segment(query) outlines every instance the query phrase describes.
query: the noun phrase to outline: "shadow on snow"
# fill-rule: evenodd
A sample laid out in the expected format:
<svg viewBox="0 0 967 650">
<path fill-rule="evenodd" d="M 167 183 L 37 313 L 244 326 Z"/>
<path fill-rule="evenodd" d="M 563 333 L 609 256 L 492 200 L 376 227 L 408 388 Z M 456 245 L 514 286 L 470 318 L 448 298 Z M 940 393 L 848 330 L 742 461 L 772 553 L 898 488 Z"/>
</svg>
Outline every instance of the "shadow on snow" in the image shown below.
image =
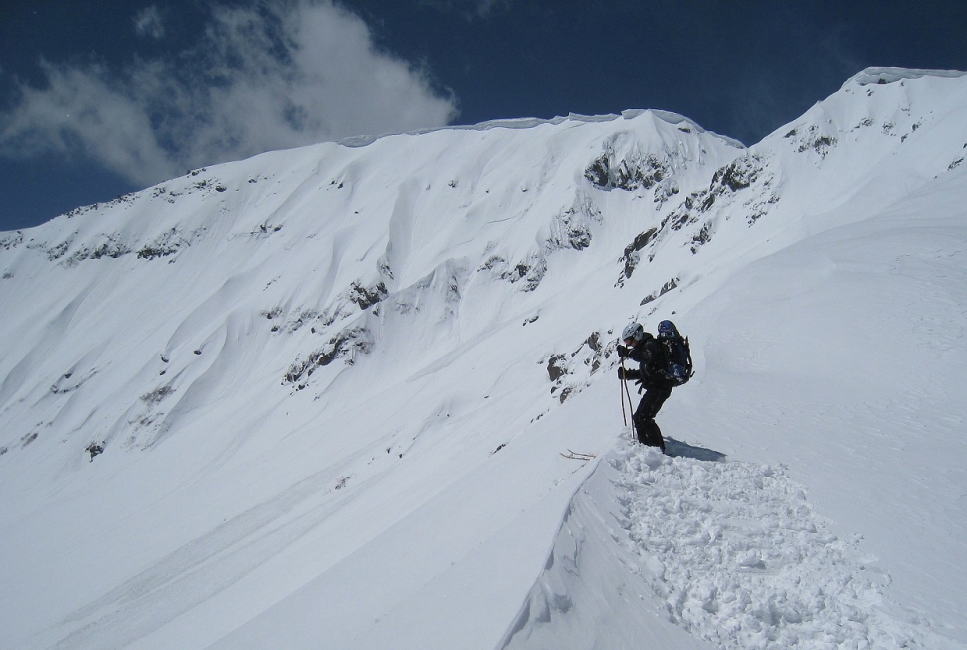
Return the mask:
<svg viewBox="0 0 967 650">
<path fill-rule="evenodd" d="M 685 442 L 666 437 L 666 455 L 674 457 L 687 457 L 702 461 L 721 462 L 725 461 L 726 455 L 722 453 L 706 448 L 691 445 Z"/>
</svg>

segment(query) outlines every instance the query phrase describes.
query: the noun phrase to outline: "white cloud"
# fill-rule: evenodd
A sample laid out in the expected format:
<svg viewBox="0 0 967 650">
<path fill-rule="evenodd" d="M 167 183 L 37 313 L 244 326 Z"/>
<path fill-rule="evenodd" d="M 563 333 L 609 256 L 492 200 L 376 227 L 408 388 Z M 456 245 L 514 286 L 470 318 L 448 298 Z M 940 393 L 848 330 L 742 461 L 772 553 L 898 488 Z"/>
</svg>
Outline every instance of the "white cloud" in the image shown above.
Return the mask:
<svg viewBox="0 0 967 650">
<path fill-rule="evenodd" d="M 11 157 L 28 157 L 49 150 L 65 156 L 77 151 L 85 153 L 105 166 L 135 181 L 162 178 L 171 171 L 171 154 L 159 145 L 149 117 L 138 103 L 116 89 L 109 81 L 110 76 L 101 66 L 91 66 L 85 69 L 60 68 L 42 61 L 41 66 L 48 79 L 49 87 L 42 90 L 24 86 L 20 106 L 2 118 L 0 134 L 0 152 Z"/>
<path fill-rule="evenodd" d="M 150 184 L 184 172 L 186 168 L 241 158 L 261 152 L 361 134 L 375 134 L 444 125 L 455 116 L 455 100 L 434 90 L 424 71 L 375 49 L 367 26 L 359 17 L 329 2 L 299 0 L 283 5 L 236 8 L 216 6 L 202 42 L 173 60 L 135 61 L 118 73 L 99 65 L 42 65 L 48 84 L 44 89 L 21 85 L 19 104 L 0 118 L 0 154 L 18 159 L 46 151 L 89 157 L 136 183 Z"/>
<path fill-rule="evenodd" d="M 150 5 L 140 12 L 134 19 L 135 30 L 139 35 L 159 39 L 164 36 L 165 30 L 160 11 L 156 5 Z"/>
</svg>

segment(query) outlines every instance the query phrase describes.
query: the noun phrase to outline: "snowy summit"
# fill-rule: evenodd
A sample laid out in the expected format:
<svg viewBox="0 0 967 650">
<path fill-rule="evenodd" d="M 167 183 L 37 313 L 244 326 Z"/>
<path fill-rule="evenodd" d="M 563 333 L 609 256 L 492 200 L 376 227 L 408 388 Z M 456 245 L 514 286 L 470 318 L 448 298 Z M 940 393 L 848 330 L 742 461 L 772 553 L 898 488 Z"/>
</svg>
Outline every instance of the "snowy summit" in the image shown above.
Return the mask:
<svg viewBox="0 0 967 650">
<path fill-rule="evenodd" d="M 664 648 L 967 648 L 967 406 L 961 395 L 967 379 L 967 77 L 962 73 L 877 68 L 864 71 L 792 122 L 749 148 L 671 113 L 644 110 L 609 116 L 506 121 L 310 146 L 203 169 L 107 203 L 79 208 L 34 229 L 0 233 L 0 494 L 0 646 L 7 648 Z M 622 328 L 636 320 L 652 333 L 667 318 L 689 337 L 696 376 L 674 391 L 658 415 L 668 454 L 637 444 L 623 421 L 617 347 Z"/>
</svg>

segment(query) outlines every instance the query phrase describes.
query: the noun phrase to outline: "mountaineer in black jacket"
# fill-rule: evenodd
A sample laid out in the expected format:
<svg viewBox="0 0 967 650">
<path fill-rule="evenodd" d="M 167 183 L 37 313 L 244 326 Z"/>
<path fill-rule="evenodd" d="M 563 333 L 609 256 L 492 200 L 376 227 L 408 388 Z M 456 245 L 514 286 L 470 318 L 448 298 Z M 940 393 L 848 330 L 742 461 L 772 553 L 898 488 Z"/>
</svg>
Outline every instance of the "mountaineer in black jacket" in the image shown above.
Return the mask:
<svg viewBox="0 0 967 650">
<path fill-rule="evenodd" d="M 640 369 L 626 369 L 622 367 L 618 368 L 619 379 L 637 380 L 645 391 L 638 407 L 633 416 L 633 421 L 639 442 L 645 445 L 658 447 L 665 451 L 665 445 L 661 431 L 654 418 L 670 395 L 675 384 L 666 377 L 661 371 L 667 363 L 663 346 L 649 333 L 645 332 L 639 323 L 632 323 L 625 328 L 622 334 L 622 338 L 625 344 L 617 346 L 618 357 L 632 359 L 639 362 Z"/>
</svg>

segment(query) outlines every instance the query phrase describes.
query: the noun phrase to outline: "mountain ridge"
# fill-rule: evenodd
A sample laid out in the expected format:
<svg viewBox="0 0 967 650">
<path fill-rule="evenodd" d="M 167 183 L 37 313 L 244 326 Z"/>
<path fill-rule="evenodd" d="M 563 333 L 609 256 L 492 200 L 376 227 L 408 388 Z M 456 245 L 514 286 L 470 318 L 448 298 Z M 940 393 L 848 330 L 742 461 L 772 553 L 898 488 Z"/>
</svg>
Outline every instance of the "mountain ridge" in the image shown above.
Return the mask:
<svg viewBox="0 0 967 650">
<path fill-rule="evenodd" d="M 889 521 L 919 509 L 938 518 L 958 501 L 942 482 L 965 452 L 952 434 L 959 410 L 919 385 L 886 378 L 893 329 L 908 331 L 900 303 L 918 304 L 936 331 L 965 303 L 953 284 L 963 227 L 957 216 L 967 135 L 967 86 L 963 78 L 868 68 L 853 79 L 896 78 L 892 83 L 850 84 L 758 143 L 746 148 L 663 111 L 633 111 L 611 119 L 568 118 L 377 138 L 363 147 L 325 143 L 198 170 L 109 204 L 0 236 L 0 304 L 4 305 L 0 362 L 0 483 L 8 495 L 0 523 L 10 564 L 0 575 L 24 593 L 5 597 L 7 638 L 19 647 L 137 645 L 144 647 L 254 646 L 284 636 L 293 647 L 333 644 L 349 647 L 454 647 L 473 639 L 496 646 L 518 622 L 569 503 L 594 469 L 557 456 L 566 447 L 610 457 L 622 434 L 613 382 L 615 327 L 671 316 L 692 337 L 698 377 L 674 395 L 658 420 L 669 435 L 749 462 L 788 463 L 841 537 L 864 533 L 902 590 L 893 599 L 939 621 L 900 636 L 921 641 L 937 630 L 964 644 L 964 618 L 932 596 L 929 580 L 945 580 L 948 593 L 961 594 L 929 556 L 905 569 L 900 550 L 925 551 L 925 542 L 903 534 L 904 550 L 887 542 Z M 881 515 L 834 501 L 836 490 L 851 489 L 849 463 L 871 439 L 906 451 L 906 461 L 872 449 L 859 483 L 892 494 Z M 690 647 L 706 628 L 669 622 L 650 583 L 640 583 L 647 611 L 627 633 Z M 895 413 L 856 368 L 875 375 L 882 394 L 947 408 L 922 432 L 932 451 L 909 450 L 891 422 L 919 427 L 909 413 Z M 956 558 L 963 517 L 934 521 L 913 516 L 935 534 L 939 548 Z M 939 473 L 908 502 L 886 480 L 931 466 Z M 935 355 L 942 378 L 962 381 L 955 354 L 922 341 L 915 351 Z M 828 349 L 798 348 L 824 330 L 823 317 L 850 325 Z M 856 446 L 841 442 L 824 408 L 855 428 Z M 702 461 L 685 457 L 655 471 L 698 472 Z M 70 577 L 45 609 L 37 606 L 57 575 Z M 862 287 L 896 293 L 897 307 L 876 302 Z M 898 248 L 893 229 L 911 229 L 909 253 Z M 809 422 L 816 442 L 799 441 L 794 425 Z M 878 405 L 854 414 L 845 406 L 851 397 Z M 570 609 L 543 620 L 552 637 Z M 842 378 L 824 376 L 825 367 L 848 361 Z M 823 457 L 822 445 L 840 446 L 842 461 Z M 873 361 L 857 355 L 865 344 L 878 352 Z M 936 304 L 916 302 L 917 294 L 941 296 Z M 872 617 L 870 639 L 887 623 Z M 860 304 L 884 324 L 865 322 Z"/>
</svg>

